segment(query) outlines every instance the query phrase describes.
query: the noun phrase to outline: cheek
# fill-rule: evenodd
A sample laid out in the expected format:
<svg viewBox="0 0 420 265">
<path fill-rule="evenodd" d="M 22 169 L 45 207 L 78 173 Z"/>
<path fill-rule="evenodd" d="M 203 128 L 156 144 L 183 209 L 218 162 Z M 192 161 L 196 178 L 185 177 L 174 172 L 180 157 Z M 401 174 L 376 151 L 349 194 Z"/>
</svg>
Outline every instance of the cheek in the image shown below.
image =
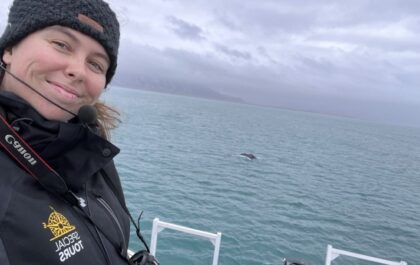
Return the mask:
<svg viewBox="0 0 420 265">
<path fill-rule="evenodd" d="M 53 70 L 62 69 L 64 62 L 63 58 L 47 50 L 42 50 L 33 55 L 33 62 L 40 71 L 48 71 Z"/>
<path fill-rule="evenodd" d="M 104 90 L 105 84 L 106 82 L 105 77 L 93 77 L 89 83 L 88 90 L 87 92 L 92 100 L 93 101 L 97 100 L 100 96 Z"/>
<path fill-rule="evenodd" d="M 16 60 L 11 63 L 11 67 L 15 67 L 17 71 L 22 72 L 28 74 L 53 70 L 60 67 L 60 60 L 51 54 L 42 49 L 30 49 L 31 52 L 20 55 L 22 56 L 17 56 Z"/>
</svg>

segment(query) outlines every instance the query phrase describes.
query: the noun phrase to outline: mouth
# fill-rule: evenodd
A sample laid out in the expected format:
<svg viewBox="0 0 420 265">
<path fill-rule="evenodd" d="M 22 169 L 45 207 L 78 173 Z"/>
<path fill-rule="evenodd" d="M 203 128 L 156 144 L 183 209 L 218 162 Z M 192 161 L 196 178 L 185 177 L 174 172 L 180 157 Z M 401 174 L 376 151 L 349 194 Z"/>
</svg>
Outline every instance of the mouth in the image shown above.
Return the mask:
<svg viewBox="0 0 420 265">
<path fill-rule="evenodd" d="M 61 83 L 53 81 L 47 80 L 47 83 L 56 91 L 62 96 L 66 99 L 70 100 L 74 100 L 80 97 L 79 93 L 74 89 Z"/>
</svg>

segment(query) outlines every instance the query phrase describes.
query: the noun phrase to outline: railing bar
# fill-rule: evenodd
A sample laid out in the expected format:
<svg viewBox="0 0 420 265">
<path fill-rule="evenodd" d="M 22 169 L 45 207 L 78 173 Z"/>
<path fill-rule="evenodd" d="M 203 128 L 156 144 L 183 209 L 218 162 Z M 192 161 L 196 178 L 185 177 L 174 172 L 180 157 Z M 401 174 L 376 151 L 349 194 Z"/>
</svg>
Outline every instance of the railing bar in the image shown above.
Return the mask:
<svg viewBox="0 0 420 265">
<path fill-rule="evenodd" d="M 339 249 L 336 249 L 332 248 L 332 253 L 353 257 L 365 260 L 383 264 L 392 265 L 399 265 L 402 263 L 400 262 L 395 262 L 379 258 L 369 256 L 352 252 Z"/>
<path fill-rule="evenodd" d="M 213 240 L 217 238 L 217 234 L 215 234 L 203 231 L 190 228 L 183 226 L 173 224 L 160 221 L 159 222 L 159 226 L 172 229 L 175 230 L 177 230 L 185 233 L 192 234 L 208 238 Z"/>
</svg>

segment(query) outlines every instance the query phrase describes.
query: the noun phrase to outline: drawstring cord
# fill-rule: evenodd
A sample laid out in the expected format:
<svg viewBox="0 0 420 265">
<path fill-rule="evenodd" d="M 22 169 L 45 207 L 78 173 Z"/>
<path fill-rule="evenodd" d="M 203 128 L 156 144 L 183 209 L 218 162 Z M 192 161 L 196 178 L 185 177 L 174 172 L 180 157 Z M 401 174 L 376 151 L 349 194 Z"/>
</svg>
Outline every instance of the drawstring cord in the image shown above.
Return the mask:
<svg viewBox="0 0 420 265">
<path fill-rule="evenodd" d="M 145 247 L 148 253 L 149 252 L 150 254 L 150 250 L 149 247 L 143 237 L 141 233 L 140 224 L 140 220 L 142 216 L 143 212 L 144 211 L 141 211 L 137 220 L 137 223 L 136 223 L 130 213 L 129 216 L 129 217 L 131 221 L 136 229 L 136 233 L 137 237 L 141 240 Z"/>
</svg>

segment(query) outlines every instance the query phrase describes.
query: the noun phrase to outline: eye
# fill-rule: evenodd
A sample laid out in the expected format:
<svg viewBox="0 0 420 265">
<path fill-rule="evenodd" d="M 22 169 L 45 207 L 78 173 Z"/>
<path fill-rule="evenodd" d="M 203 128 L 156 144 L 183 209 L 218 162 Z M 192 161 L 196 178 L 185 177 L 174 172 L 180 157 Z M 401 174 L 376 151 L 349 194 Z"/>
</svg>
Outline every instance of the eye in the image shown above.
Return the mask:
<svg viewBox="0 0 420 265">
<path fill-rule="evenodd" d="M 105 72 L 105 68 L 99 63 L 95 61 L 90 61 L 89 64 L 91 68 L 95 73 L 104 74 Z"/>
<path fill-rule="evenodd" d="M 70 50 L 70 46 L 64 42 L 62 41 L 52 41 L 52 44 L 57 48 L 61 50 Z"/>
</svg>

